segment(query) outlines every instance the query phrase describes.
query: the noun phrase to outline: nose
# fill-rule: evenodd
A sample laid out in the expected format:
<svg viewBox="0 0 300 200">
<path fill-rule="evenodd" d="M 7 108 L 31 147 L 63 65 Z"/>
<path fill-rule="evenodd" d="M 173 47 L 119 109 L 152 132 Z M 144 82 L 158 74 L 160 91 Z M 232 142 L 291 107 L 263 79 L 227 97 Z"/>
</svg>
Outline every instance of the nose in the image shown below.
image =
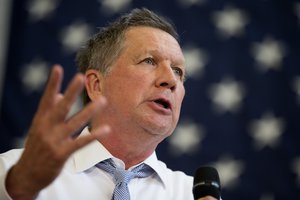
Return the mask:
<svg viewBox="0 0 300 200">
<path fill-rule="evenodd" d="M 158 70 L 157 74 L 156 86 L 159 87 L 164 87 L 169 89 L 172 91 L 176 90 L 178 78 L 176 76 L 170 64 L 162 64 L 157 68 Z"/>
</svg>

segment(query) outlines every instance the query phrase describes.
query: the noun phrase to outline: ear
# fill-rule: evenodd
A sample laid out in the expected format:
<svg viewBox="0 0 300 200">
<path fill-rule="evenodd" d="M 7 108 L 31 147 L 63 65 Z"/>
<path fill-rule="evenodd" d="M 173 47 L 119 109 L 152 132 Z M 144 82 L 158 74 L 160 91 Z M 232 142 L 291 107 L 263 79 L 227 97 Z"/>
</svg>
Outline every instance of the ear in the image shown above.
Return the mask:
<svg viewBox="0 0 300 200">
<path fill-rule="evenodd" d="M 103 76 L 98 70 L 92 69 L 88 69 L 85 74 L 86 82 L 85 84 L 87 93 L 89 97 L 92 101 L 98 98 L 99 98 L 100 95 L 102 95 L 102 90 Z"/>
</svg>

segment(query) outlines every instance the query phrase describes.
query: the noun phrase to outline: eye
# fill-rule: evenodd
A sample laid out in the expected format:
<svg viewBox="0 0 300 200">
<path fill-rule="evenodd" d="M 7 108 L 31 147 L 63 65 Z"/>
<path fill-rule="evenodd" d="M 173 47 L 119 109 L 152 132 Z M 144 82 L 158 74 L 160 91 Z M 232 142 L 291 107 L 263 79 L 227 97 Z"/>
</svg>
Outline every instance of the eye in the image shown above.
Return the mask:
<svg viewBox="0 0 300 200">
<path fill-rule="evenodd" d="M 180 77 L 182 80 L 183 76 L 183 70 L 181 68 L 177 67 L 172 67 L 172 69 L 176 75 Z"/>
<path fill-rule="evenodd" d="M 154 59 L 150 57 L 147 58 L 145 58 L 145 59 L 141 61 L 144 63 L 152 65 L 155 65 L 156 63 Z"/>
</svg>

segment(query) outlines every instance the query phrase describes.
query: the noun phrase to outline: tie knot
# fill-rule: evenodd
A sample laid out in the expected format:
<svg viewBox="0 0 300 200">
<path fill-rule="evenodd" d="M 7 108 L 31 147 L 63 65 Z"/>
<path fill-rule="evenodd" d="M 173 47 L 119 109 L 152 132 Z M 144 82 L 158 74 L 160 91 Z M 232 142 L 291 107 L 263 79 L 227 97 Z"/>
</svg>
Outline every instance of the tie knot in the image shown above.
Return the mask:
<svg viewBox="0 0 300 200">
<path fill-rule="evenodd" d="M 151 167 L 145 164 L 142 164 L 132 169 L 131 171 L 123 169 L 117 168 L 115 164 L 112 159 L 108 159 L 106 160 L 101 162 L 96 165 L 99 168 L 107 172 L 111 175 L 113 176 L 116 185 L 114 190 L 113 192 L 112 199 L 115 200 L 130 200 L 130 193 L 128 188 L 128 184 L 132 178 L 143 178 L 151 175 L 154 171 Z"/>
<path fill-rule="evenodd" d="M 137 175 L 133 172 L 122 169 L 117 169 L 115 170 L 113 175 L 116 182 L 116 184 L 120 183 L 122 182 L 127 184 L 128 182 L 136 176 Z"/>
<path fill-rule="evenodd" d="M 104 170 L 112 175 L 116 183 L 116 184 L 123 183 L 129 183 L 131 179 L 136 178 L 142 178 L 150 176 L 154 171 L 152 168 L 145 164 L 144 163 L 132 169 L 131 171 L 119 168 L 118 169 L 112 159 L 108 159 L 106 160 L 101 162 L 97 164 L 97 167 Z"/>
</svg>

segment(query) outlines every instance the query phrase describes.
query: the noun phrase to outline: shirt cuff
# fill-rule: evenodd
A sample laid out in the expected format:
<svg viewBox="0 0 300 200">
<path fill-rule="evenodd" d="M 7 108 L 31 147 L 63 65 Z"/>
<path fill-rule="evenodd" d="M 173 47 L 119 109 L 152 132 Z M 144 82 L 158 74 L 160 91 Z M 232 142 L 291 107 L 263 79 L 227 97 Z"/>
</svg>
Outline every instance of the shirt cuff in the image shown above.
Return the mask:
<svg viewBox="0 0 300 200">
<path fill-rule="evenodd" d="M 5 173 L 1 173 L 0 176 L 0 200 L 13 200 L 9 195 L 6 189 L 6 185 L 5 184 L 7 175 L 9 171 L 8 169 Z"/>
</svg>

